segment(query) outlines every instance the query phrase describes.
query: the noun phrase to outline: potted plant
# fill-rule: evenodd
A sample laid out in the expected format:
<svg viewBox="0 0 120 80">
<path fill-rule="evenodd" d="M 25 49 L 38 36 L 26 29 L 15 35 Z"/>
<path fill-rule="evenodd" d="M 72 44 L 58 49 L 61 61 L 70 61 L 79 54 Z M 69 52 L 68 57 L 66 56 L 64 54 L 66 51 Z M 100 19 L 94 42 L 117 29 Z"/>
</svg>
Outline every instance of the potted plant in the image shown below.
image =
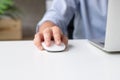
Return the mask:
<svg viewBox="0 0 120 80">
<path fill-rule="evenodd" d="M 22 38 L 21 25 L 21 21 L 19 17 L 19 10 L 15 7 L 14 2 L 13 0 L 0 0 L 0 40 L 4 40 L 17 39 L 21 39 Z"/>
</svg>

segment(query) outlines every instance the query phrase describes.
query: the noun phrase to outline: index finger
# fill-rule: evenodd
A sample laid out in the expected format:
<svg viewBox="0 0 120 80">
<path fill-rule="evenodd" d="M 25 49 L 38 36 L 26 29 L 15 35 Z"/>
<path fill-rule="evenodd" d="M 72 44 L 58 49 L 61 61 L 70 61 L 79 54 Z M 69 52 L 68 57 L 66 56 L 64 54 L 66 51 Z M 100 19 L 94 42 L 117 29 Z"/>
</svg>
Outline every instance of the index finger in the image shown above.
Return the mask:
<svg viewBox="0 0 120 80">
<path fill-rule="evenodd" d="M 36 33 L 34 37 L 34 40 L 33 41 L 35 45 L 36 45 L 38 49 L 43 50 L 43 48 L 41 44 L 43 38 L 41 34 L 40 33 Z"/>
</svg>

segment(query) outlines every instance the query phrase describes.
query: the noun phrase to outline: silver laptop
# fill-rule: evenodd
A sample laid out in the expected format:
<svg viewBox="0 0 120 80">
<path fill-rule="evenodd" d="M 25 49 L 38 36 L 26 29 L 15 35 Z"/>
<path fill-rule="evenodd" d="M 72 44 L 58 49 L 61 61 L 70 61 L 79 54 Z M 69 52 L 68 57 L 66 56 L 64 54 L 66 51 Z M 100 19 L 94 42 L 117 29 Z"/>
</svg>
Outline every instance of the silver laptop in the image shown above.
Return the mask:
<svg viewBox="0 0 120 80">
<path fill-rule="evenodd" d="M 108 0 L 108 8 L 107 21 L 106 28 L 105 39 L 103 40 L 90 40 L 91 43 L 101 49 L 108 52 L 120 52 L 120 0 Z"/>
</svg>

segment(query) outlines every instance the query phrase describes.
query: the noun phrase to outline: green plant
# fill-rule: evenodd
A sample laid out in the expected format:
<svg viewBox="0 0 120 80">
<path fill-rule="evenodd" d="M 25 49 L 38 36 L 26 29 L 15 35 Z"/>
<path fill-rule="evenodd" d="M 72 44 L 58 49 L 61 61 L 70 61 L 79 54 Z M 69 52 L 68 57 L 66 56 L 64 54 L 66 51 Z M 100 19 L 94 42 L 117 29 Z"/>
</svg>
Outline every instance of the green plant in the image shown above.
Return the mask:
<svg viewBox="0 0 120 80">
<path fill-rule="evenodd" d="M 0 0 L 0 14 L 4 14 L 8 9 L 9 11 L 9 8 L 13 6 L 13 1 L 11 0 Z"/>
<path fill-rule="evenodd" d="M 8 16 L 15 19 L 17 17 L 18 17 L 19 12 L 18 8 L 16 8 L 15 4 L 14 6 L 14 1 L 12 0 L 0 0 L 0 18 L 3 16 Z"/>
</svg>

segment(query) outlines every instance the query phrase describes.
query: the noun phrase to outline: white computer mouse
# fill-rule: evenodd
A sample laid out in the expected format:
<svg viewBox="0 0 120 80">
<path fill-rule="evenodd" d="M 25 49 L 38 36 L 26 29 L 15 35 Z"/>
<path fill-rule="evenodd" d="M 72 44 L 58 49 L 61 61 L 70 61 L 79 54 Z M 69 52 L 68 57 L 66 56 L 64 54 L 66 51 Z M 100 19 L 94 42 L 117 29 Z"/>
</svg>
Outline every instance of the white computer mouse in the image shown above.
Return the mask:
<svg viewBox="0 0 120 80">
<path fill-rule="evenodd" d="M 63 43 L 59 44 L 61 45 L 56 45 L 54 41 L 51 41 L 51 45 L 49 46 L 50 47 L 46 46 L 45 42 L 42 42 L 42 44 L 43 48 L 47 51 L 54 52 L 58 52 L 66 50 L 65 49 L 65 44 Z"/>
</svg>

